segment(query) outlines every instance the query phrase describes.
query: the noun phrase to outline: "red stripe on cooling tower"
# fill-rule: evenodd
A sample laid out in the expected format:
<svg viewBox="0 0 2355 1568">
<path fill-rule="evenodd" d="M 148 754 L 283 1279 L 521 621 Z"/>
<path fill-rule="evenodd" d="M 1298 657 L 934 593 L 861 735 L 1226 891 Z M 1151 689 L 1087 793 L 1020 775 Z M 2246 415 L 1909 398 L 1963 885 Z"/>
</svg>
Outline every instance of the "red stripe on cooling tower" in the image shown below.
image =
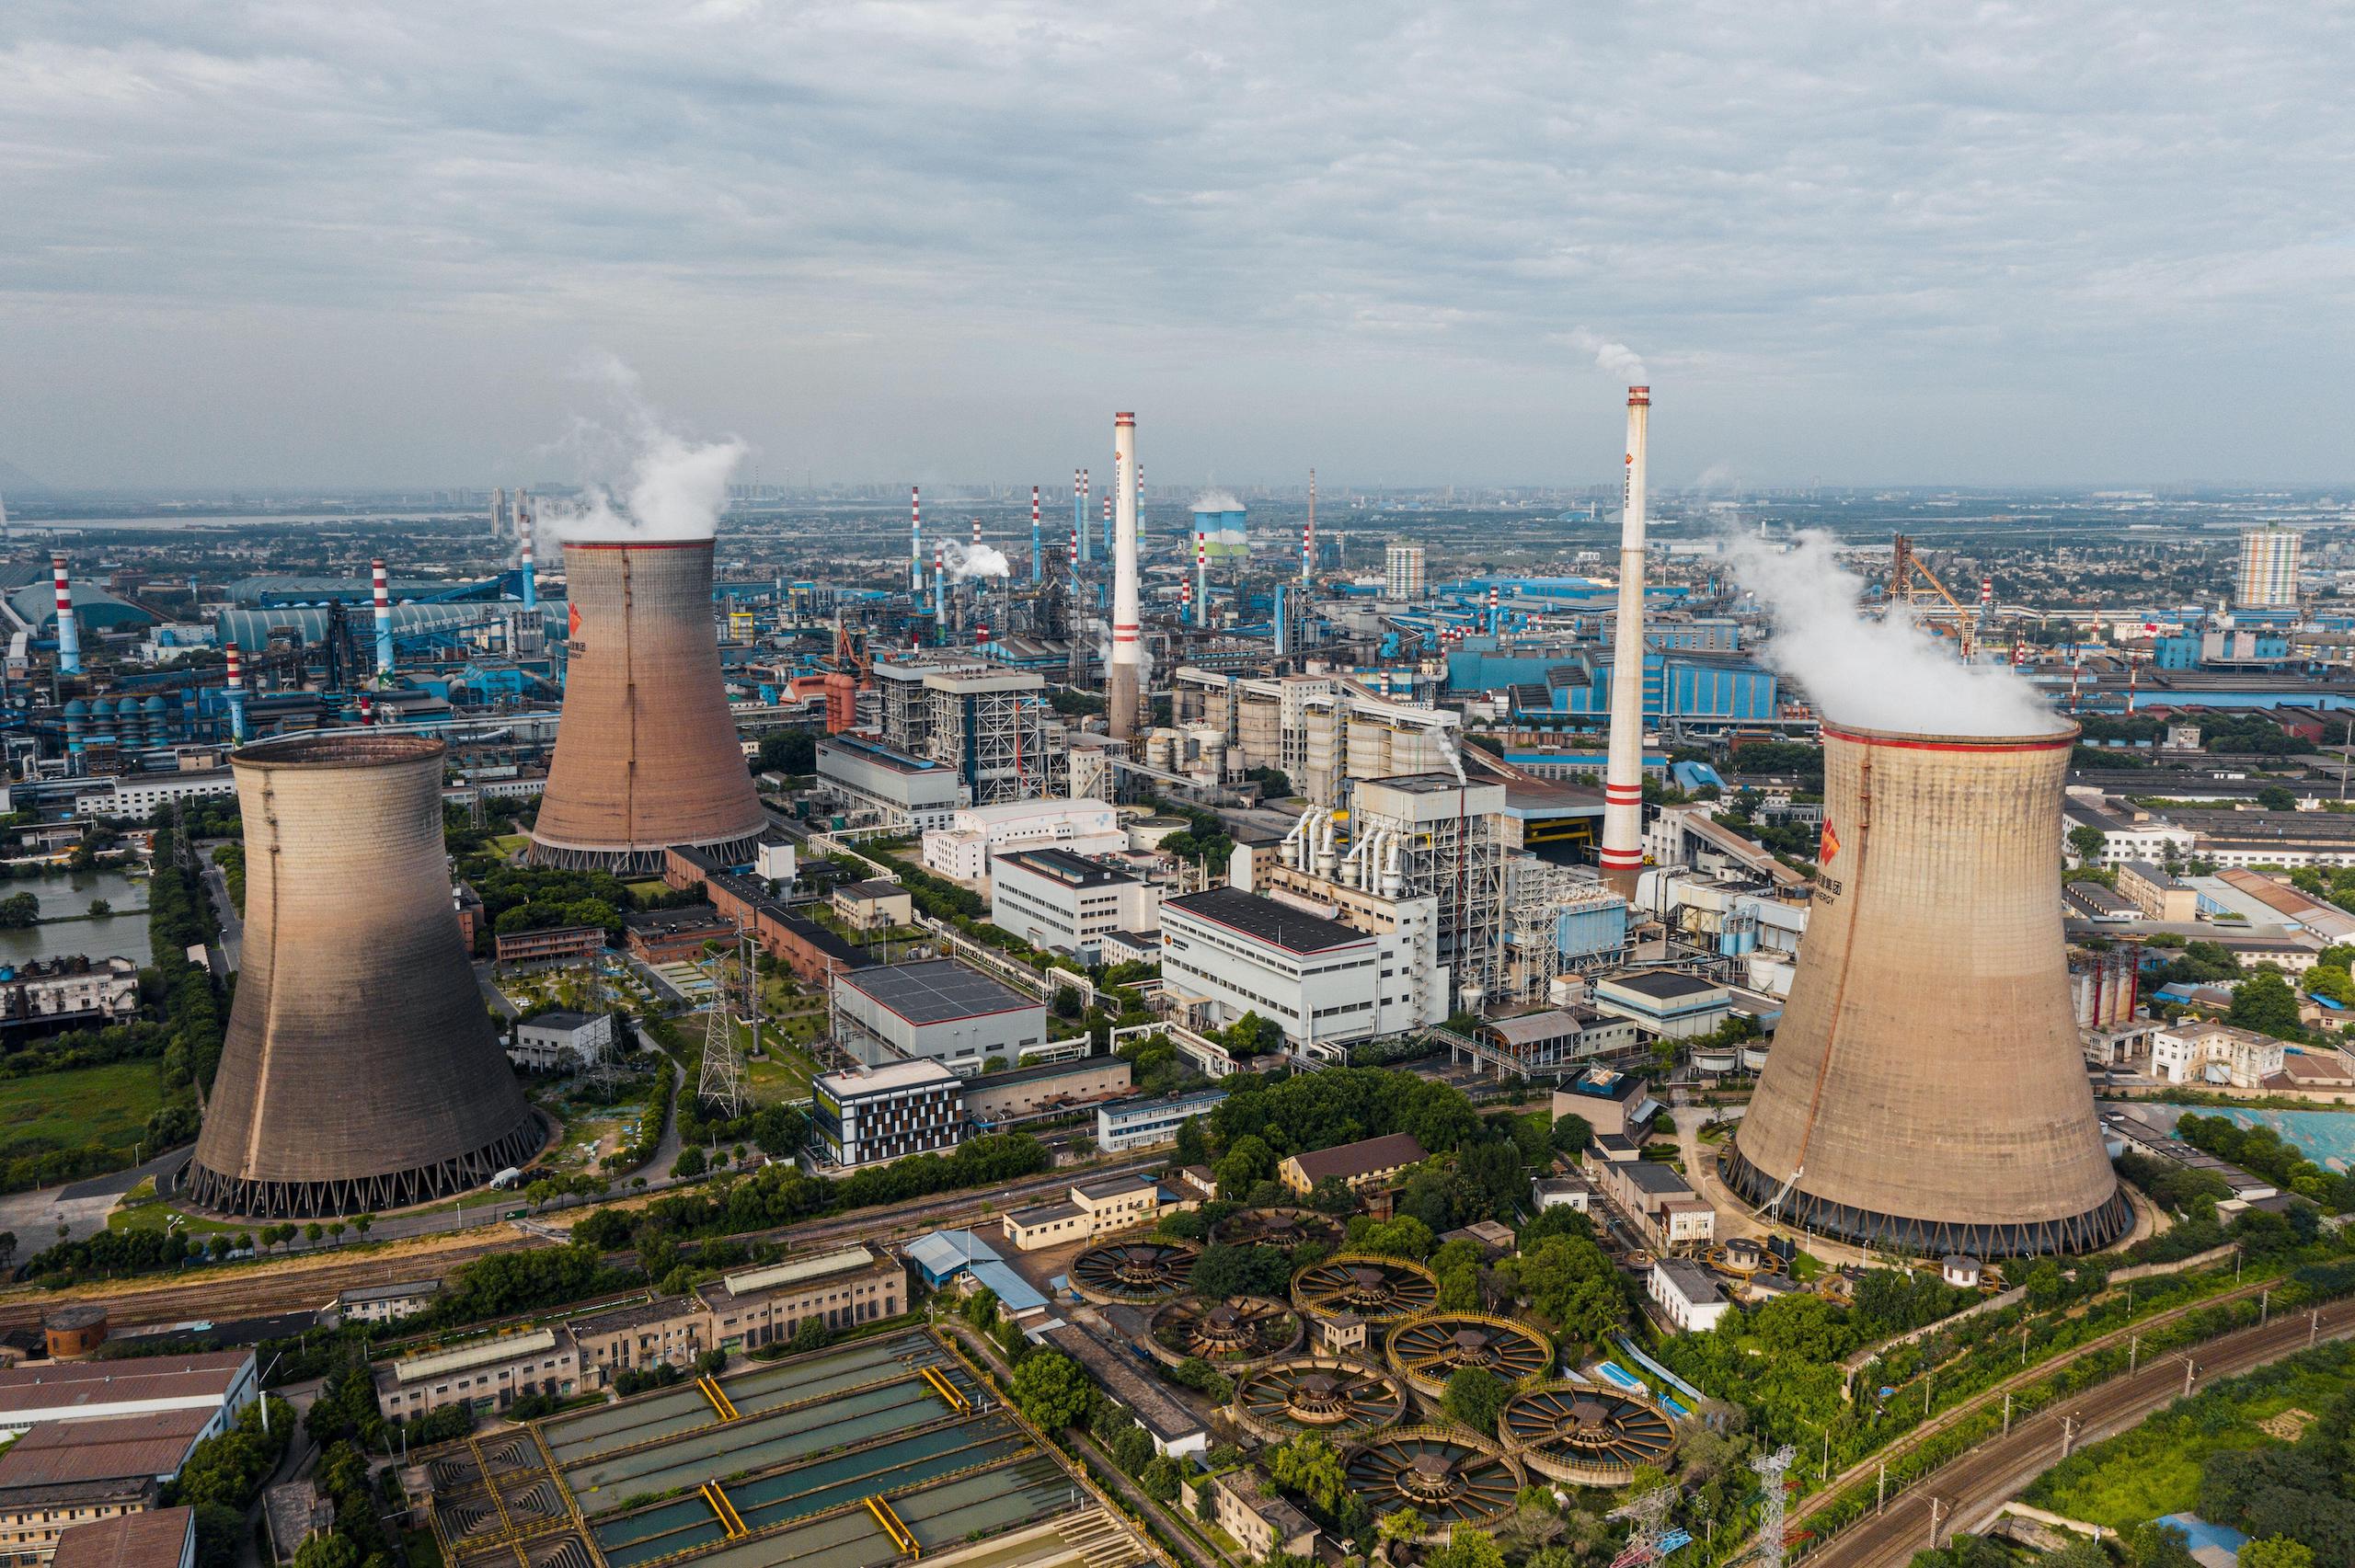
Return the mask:
<svg viewBox="0 0 2355 1568">
<path fill-rule="evenodd" d="M 1622 868 L 1636 867 L 1641 864 L 1640 853 L 1628 852 L 1603 851 L 1600 855 L 1600 863 L 1604 866 L 1612 868 Z"/>
<path fill-rule="evenodd" d="M 1967 738 L 1939 739 L 1885 737 L 1843 730 L 1825 725 L 1821 733 L 1861 745 L 1892 749 L 1972 753 L 2028 752 L 2069 749 L 2075 744 L 2077 733 L 2074 728 L 2052 738 L 2034 740 L 2006 739 L 1975 742 Z"/>
</svg>

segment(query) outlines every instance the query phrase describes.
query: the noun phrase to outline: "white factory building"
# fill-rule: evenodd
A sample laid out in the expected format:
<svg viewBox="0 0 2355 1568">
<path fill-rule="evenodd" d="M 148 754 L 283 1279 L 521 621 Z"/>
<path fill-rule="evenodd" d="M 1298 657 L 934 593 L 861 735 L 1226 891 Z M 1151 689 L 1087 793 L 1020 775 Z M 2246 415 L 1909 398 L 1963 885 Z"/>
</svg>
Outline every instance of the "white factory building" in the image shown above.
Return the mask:
<svg viewBox="0 0 2355 1568">
<path fill-rule="evenodd" d="M 834 1041 L 855 1059 L 872 1065 L 921 1060 L 941 1063 L 962 1078 L 978 1075 L 995 1059 L 1000 1067 L 1017 1067 L 1023 1053 L 1040 1050 L 1046 1042 L 1046 1005 L 950 959 L 938 959 L 909 964 L 879 966 L 840 971 L 833 979 Z"/>
<path fill-rule="evenodd" d="M 840 800 L 852 814 L 870 814 L 893 829 L 921 832 L 948 826 L 958 811 L 971 804 L 971 793 L 953 768 L 845 734 L 820 739 L 815 750 L 820 789 Z"/>
<path fill-rule="evenodd" d="M 2152 1074 L 2170 1083 L 2216 1084 L 2248 1090 L 2261 1088 L 2267 1079 L 2282 1072 L 2286 1055 L 2282 1041 L 2247 1029 L 2187 1017 L 2153 1033 Z"/>
<path fill-rule="evenodd" d="M 1363 933 L 1292 904 L 1232 887 L 1218 887 L 1163 902 L 1162 976 L 1170 995 L 1195 1007 L 1200 1026 L 1223 1029 L 1250 1012 L 1279 1024 L 1294 1051 L 1327 1055 L 1351 1043 L 1444 1022 L 1446 990 L 1415 975 L 1417 943 L 1408 933 Z"/>
<path fill-rule="evenodd" d="M 821 1073 L 812 1082 L 812 1130 L 828 1164 L 847 1168 L 880 1163 L 915 1154 L 948 1150 L 959 1142 L 966 1120 L 961 1079 L 937 1061 L 898 1061 L 865 1071 Z"/>
<path fill-rule="evenodd" d="M 1043 950 L 1066 951 L 1094 962 L 1103 939 L 1122 932 L 1152 932 L 1160 926 L 1161 889 L 1132 873 L 1056 847 L 999 853 L 991 863 L 990 921 Z"/>
<path fill-rule="evenodd" d="M 1084 855 L 1116 853 L 1127 847 L 1128 840 L 1114 807 L 1097 799 L 1041 798 L 961 808 L 953 814 L 948 825 L 924 832 L 921 855 L 926 869 L 945 877 L 977 884 L 988 876 L 990 857 L 1002 851 L 1051 847 Z"/>
</svg>

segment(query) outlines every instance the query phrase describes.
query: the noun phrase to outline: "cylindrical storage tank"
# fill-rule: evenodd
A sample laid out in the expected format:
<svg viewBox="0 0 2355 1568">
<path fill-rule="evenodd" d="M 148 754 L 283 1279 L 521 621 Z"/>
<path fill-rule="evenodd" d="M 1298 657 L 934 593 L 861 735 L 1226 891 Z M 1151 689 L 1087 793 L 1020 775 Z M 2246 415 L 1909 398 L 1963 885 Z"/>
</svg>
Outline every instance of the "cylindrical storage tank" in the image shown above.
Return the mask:
<svg viewBox="0 0 2355 1568">
<path fill-rule="evenodd" d="M 109 1310 L 102 1303 L 80 1303 L 62 1306 L 44 1314 L 42 1325 L 47 1355 L 53 1360 L 80 1360 L 94 1357 L 107 1341 L 109 1331 Z"/>
<path fill-rule="evenodd" d="M 576 542 L 566 544 L 569 658 L 557 745 L 534 833 L 533 858 L 540 864 L 636 875 L 659 871 L 668 845 L 702 846 L 726 864 L 748 863 L 765 819 L 726 704 L 712 607 L 713 541 L 702 539 L 626 544 Z"/>
<path fill-rule="evenodd" d="M 445 867 L 440 789 L 445 746 L 425 735 L 383 732 L 293 735 L 245 748 L 230 755 L 243 818 L 247 894 L 241 971 L 224 1046 L 189 1176 L 194 1202 L 223 1212 L 278 1219 L 383 1210 L 433 1200 L 479 1185 L 536 1155 L 543 1136 L 493 1034 L 458 926 Z"/>
<path fill-rule="evenodd" d="M 80 751 L 88 734 L 88 704 L 86 700 L 77 697 L 67 701 L 63 706 L 63 714 L 66 748 L 69 752 Z"/>
<path fill-rule="evenodd" d="M 2022 737 L 1940 736 L 1866 730 L 1825 720 L 1825 819 L 1815 898 L 1790 994 L 1756 1093 L 1725 1160 L 1729 1185 L 1786 1223 L 1851 1242 L 1903 1251 L 2002 1256 L 2096 1251 L 2123 1234 L 2132 1217 L 2106 1156 L 2072 1013 L 2062 920 L 2057 823 L 2075 726 Z"/>
<path fill-rule="evenodd" d="M 143 727 L 146 742 L 149 746 L 158 746 L 167 743 L 169 737 L 168 710 L 165 698 L 159 694 L 152 694 L 143 703 Z"/>
</svg>

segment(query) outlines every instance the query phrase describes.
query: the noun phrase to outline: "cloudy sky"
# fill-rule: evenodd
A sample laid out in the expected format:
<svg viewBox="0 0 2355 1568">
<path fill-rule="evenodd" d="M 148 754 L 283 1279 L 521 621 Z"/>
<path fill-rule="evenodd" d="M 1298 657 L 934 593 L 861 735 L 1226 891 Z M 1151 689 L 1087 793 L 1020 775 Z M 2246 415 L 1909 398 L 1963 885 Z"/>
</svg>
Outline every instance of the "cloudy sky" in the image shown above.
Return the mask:
<svg viewBox="0 0 2355 1568">
<path fill-rule="evenodd" d="M 1136 408 L 1147 482 L 1292 481 L 1314 463 L 1330 484 L 1589 482 L 1615 475 L 1626 345 L 1655 385 L 1655 475 L 1663 484 L 2342 482 L 2355 479 L 2355 9 L 2331 3 L 1915 4 L 1060 4 L 1055 0 L 801 5 L 765 0 L 11 0 L 0 8 L 0 457 L 56 486 L 481 484 L 557 476 L 587 356 L 619 354 L 687 427 L 743 437 L 761 478 L 1045 480 L 1108 462 L 1110 411 Z"/>
</svg>

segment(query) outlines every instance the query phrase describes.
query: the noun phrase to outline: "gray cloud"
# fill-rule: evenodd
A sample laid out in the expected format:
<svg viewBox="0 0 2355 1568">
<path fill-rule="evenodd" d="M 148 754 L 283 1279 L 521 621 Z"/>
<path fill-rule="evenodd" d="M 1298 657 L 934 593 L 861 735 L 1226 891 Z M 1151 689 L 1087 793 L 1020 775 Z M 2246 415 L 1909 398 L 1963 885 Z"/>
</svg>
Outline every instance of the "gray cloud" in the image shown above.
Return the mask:
<svg viewBox="0 0 2355 1568">
<path fill-rule="evenodd" d="M 1595 346 L 1625 344 L 1658 387 L 1657 474 L 1671 484 L 1717 464 L 1763 480 L 2343 477 L 2348 455 L 2311 410 L 2347 404 L 2355 261 L 2349 12 L 2301 5 L 1682 6 L 1594 13 L 1535 5 L 1235 5 L 614 3 L 175 6 L 167 0 L 16 0 L 0 20 L 0 354 L 18 394 L 0 402 L 0 454 L 56 481 L 487 482 L 523 475 L 566 411 L 568 366 L 592 345 L 628 357 L 662 403 L 755 442 L 755 462 L 840 477 L 1051 475 L 1102 447 L 1110 406 L 1140 408 L 1148 477 L 1289 477 L 1313 461 L 1336 480 L 1608 480 L 1617 464 L 1616 397 Z"/>
</svg>

